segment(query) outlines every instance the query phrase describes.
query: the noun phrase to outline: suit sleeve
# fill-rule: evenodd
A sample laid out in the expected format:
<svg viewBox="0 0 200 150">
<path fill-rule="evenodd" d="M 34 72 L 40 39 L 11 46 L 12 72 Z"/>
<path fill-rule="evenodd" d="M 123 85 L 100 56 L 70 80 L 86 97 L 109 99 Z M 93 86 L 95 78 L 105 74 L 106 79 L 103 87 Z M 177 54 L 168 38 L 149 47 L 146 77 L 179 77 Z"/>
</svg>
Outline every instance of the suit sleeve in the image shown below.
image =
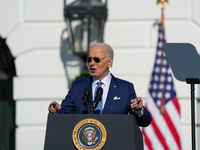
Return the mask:
<svg viewBox="0 0 200 150">
<path fill-rule="evenodd" d="M 140 116 L 135 115 L 136 120 L 139 126 L 144 127 L 148 127 L 146 126 L 150 125 L 150 124 L 152 120 L 152 118 L 150 113 L 143 105 L 143 111 L 144 111 L 143 115 L 139 117 Z"/>
<path fill-rule="evenodd" d="M 74 97 L 74 93 L 75 89 L 73 84 L 72 83 L 72 87 L 69 91 L 65 98 L 62 102 L 61 104 L 62 108 L 58 113 L 61 114 L 73 114 L 75 110 Z"/>
<path fill-rule="evenodd" d="M 152 118 L 150 113 L 143 105 L 143 115 L 140 116 L 140 117 L 135 113 L 134 112 L 130 107 L 129 112 L 129 113 L 134 115 L 139 126 L 144 127 L 148 126 L 151 122 L 152 120 Z M 135 92 L 133 84 L 132 84 L 128 93 L 129 97 L 128 95 L 129 99 L 129 104 L 131 104 L 131 100 L 136 98 L 137 96 L 136 97 L 136 92 Z"/>
</svg>

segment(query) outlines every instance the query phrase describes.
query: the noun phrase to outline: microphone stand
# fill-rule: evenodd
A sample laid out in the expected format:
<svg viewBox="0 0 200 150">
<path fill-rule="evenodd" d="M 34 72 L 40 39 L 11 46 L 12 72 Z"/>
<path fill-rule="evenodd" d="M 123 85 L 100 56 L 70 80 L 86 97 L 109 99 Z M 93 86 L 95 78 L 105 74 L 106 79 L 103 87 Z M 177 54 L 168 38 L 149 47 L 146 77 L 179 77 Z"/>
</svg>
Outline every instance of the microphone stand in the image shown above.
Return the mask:
<svg viewBox="0 0 200 150">
<path fill-rule="evenodd" d="M 91 103 L 90 112 L 90 114 L 94 114 L 94 109 L 95 109 L 93 105 L 94 103 L 95 102 L 89 100 L 87 101 Z"/>
<path fill-rule="evenodd" d="M 98 102 L 95 101 L 92 101 L 88 99 L 88 102 L 91 103 L 90 112 L 90 114 L 94 114 L 94 111 L 98 105 L 99 101 L 97 101 Z M 96 103 L 94 107 L 94 104 L 95 102 L 96 102 Z"/>
<path fill-rule="evenodd" d="M 95 109 L 98 105 L 99 101 L 96 100 L 94 101 L 89 100 L 89 99 L 88 97 L 87 101 L 83 101 L 85 107 L 88 111 L 88 108 L 86 102 L 87 102 L 91 103 L 90 110 L 90 114 L 94 114 L 94 111 Z M 95 107 L 94 105 L 95 101 L 96 102 Z"/>
<path fill-rule="evenodd" d="M 97 94 L 96 92 L 97 96 L 96 94 L 95 99 L 94 101 L 89 100 L 89 97 L 87 100 L 90 104 L 91 102 L 90 113 L 90 114 L 94 114 L 94 110 L 95 110 L 99 103 L 102 99 L 103 90 L 100 86 L 97 90 Z M 95 107 L 94 105 L 95 102 Z"/>
</svg>

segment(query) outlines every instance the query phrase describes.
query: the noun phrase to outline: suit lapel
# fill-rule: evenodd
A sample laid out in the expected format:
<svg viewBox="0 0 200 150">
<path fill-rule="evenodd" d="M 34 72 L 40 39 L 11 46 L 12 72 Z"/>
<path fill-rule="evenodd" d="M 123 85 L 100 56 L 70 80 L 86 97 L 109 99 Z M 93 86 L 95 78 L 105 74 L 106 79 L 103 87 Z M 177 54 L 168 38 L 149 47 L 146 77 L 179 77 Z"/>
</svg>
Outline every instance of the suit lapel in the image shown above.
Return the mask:
<svg viewBox="0 0 200 150">
<path fill-rule="evenodd" d="M 113 99 L 116 94 L 118 88 L 117 85 L 116 79 L 112 74 L 112 77 L 108 93 L 105 105 L 104 106 L 104 110 L 103 108 L 102 114 L 106 114 L 106 113 L 110 107 L 113 101 Z"/>
</svg>

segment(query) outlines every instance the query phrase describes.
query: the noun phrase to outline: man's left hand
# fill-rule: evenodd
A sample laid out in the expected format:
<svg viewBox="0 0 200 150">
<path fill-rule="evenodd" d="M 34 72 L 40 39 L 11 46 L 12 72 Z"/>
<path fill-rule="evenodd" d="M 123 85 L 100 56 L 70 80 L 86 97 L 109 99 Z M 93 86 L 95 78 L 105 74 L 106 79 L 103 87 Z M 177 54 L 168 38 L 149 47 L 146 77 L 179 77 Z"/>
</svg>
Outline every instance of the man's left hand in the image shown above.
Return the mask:
<svg viewBox="0 0 200 150">
<path fill-rule="evenodd" d="M 131 100 L 131 108 L 137 110 L 141 110 L 143 106 L 143 99 L 142 101 L 141 97 L 137 97 L 137 98 Z"/>
</svg>

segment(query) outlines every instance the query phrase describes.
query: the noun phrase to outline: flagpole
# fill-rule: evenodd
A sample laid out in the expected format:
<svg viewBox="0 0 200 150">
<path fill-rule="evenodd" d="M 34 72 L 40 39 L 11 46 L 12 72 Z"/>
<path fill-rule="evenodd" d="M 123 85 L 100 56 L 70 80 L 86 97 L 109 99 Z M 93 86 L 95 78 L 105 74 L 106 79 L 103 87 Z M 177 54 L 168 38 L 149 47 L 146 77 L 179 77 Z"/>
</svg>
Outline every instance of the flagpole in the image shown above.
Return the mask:
<svg viewBox="0 0 200 150">
<path fill-rule="evenodd" d="M 164 17 L 164 11 L 165 5 L 164 7 L 164 2 L 168 2 L 168 0 L 157 0 L 157 4 L 159 4 L 161 1 L 161 23 L 163 28 L 161 29 L 163 33 L 164 31 L 165 26 L 164 22 L 165 18 Z M 165 104 L 165 99 L 163 98 L 161 99 L 160 110 L 161 114 L 165 114 L 164 108 Z M 162 50 L 163 55 L 164 53 L 163 48 Z"/>
<path fill-rule="evenodd" d="M 168 0 L 157 0 L 157 4 L 161 3 L 161 12 L 162 10 L 161 14 L 162 12 L 161 17 L 161 21 L 163 28 L 165 28 L 164 21 L 165 17 L 164 19 L 164 11 L 165 5 L 164 7 L 164 2 L 168 2 Z"/>
</svg>

